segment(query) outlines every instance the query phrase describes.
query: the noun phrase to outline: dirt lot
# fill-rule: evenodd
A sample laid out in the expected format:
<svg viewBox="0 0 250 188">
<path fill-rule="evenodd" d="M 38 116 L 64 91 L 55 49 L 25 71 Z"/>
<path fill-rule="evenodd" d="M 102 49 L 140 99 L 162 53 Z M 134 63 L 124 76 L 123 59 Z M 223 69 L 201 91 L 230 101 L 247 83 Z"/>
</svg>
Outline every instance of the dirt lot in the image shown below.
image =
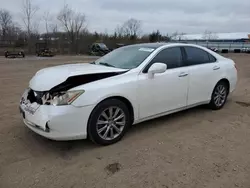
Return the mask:
<svg viewBox="0 0 250 188">
<path fill-rule="evenodd" d="M 35 57 L 28 57 L 24 59 L 8 59 L 0 58 L 0 69 L 1 97 L 0 102 L 1 108 L 0 115 L 0 188 L 57 187 L 76 188 L 81 187 L 133 187 L 138 188 L 142 187 L 159 188 L 194 188 L 209 187 L 213 188 L 250 187 L 250 55 L 239 54 L 235 55 L 227 55 L 237 62 L 239 73 L 239 81 L 237 89 L 223 110 L 217 111 L 212 111 L 202 108 L 197 108 L 137 125 L 132 128 L 121 142 L 111 146 L 101 147 L 95 145 L 88 141 L 55 142 L 45 139 L 29 131 L 22 122 L 18 110 L 19 98 L 32 75 L 41 68 L 66 63 L 80 61 L 92 61 L 83 56 L 71 57 L 58 56 L 51 59 L 47 58 L 39 59 Z"/>
</svg>

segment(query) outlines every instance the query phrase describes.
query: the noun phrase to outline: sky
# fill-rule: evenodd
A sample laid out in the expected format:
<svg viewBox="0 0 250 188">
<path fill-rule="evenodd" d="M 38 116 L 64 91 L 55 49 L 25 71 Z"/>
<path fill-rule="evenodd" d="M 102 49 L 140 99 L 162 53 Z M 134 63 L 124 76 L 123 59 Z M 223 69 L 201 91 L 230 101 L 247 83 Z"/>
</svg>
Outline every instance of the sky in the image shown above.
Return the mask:
<svg viewBox="0 0 250 188">
<path fill-rule="evenodd" d="M 146 34 L 158 29 L 164 34 L 177 32 L 190 33 L 202 33 L 206 30 L 214 32 L 250 32 L 250 0 L 31 0 L 33 4 L 39 8 L 33 20 L 38 27 L 40 32 L 45 31 L 45 25 L 43 19 L 44 12 L 49 11 L 53 22 L 57 22 L 56 16 L 65 3 L 77 12 L 85 13 L 86 17 L 86 22 L 87 28 L 91 31 L 113 33 L 117 25 L 120 25 L 131 17 L 141 21 L 142 25 L 142 34 Z M 22 17 L 22 0 L 0 0 L 1 7 L 10 11 L 14 17 L 14 21 L 21 26 L 23 26 Z"/>
</svg>

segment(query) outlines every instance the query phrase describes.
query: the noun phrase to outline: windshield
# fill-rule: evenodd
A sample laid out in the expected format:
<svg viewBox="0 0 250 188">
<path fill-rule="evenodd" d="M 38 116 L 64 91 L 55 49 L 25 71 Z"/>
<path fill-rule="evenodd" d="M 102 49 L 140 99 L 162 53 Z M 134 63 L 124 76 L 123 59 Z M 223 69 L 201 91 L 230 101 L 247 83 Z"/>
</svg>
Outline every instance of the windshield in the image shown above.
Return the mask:
<svg viewBox="0 0 250 188">
<path fill-rule="evenodd" d="M 96 64 L 105 65 L 103 66 L 108 66 L 125 69 L 132 69 L 138 67 L 151 53 L 155 50 L 154 48 L 150 48 L 138 46 L 125 46 L 127 47 L 122 47 L 115 50 L 102 57 L 94 62 Z"/>
</svg>

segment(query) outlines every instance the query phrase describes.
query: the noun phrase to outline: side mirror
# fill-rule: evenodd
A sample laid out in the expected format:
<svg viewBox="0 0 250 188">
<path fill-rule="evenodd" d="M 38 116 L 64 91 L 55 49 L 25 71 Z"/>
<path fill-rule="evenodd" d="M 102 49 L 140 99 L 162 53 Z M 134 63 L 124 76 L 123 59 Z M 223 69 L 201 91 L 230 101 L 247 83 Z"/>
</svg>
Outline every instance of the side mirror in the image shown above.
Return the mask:
<svg viewBox="0 0 250 188">
<path fill-rule="evenodd" d="M 155 63 L 153 64 L 152 64 L 148 71 L 149 78 L 153 78 L 154 76 L 154 74 L 164 73 L 167 69 L 167 65 L 163 63 Z"/>
</svg>

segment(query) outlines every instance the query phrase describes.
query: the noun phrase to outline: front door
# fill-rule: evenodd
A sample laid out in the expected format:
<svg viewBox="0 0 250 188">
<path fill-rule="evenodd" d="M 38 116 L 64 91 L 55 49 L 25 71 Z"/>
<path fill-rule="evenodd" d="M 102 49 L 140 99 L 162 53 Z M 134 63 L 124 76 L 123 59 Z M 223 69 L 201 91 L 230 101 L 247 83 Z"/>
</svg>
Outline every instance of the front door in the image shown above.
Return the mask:
<svg viewBox="0 0 250 188">
<path fill-rule="evenodd" d="M 167 48 L 158 53 L 149 64 L 146 68 L 146 70 L 141 73 L 138 78 L 138 90 L 139 112 L 139 118 L 142 119 L 184 107 L 187 105 L 187 100 L 188 84 L 189 74 L 186 67 L 182 67 L 182 55 L 181 51 L 179 47 L 172 48 Z M 163 63 L 167 63 L 167 70 L 163 73 L 159 74 L 155 74 L 153 78 L 148 78 L 147 70 L 152 64 L 157 62 Z"/>
</svg>

